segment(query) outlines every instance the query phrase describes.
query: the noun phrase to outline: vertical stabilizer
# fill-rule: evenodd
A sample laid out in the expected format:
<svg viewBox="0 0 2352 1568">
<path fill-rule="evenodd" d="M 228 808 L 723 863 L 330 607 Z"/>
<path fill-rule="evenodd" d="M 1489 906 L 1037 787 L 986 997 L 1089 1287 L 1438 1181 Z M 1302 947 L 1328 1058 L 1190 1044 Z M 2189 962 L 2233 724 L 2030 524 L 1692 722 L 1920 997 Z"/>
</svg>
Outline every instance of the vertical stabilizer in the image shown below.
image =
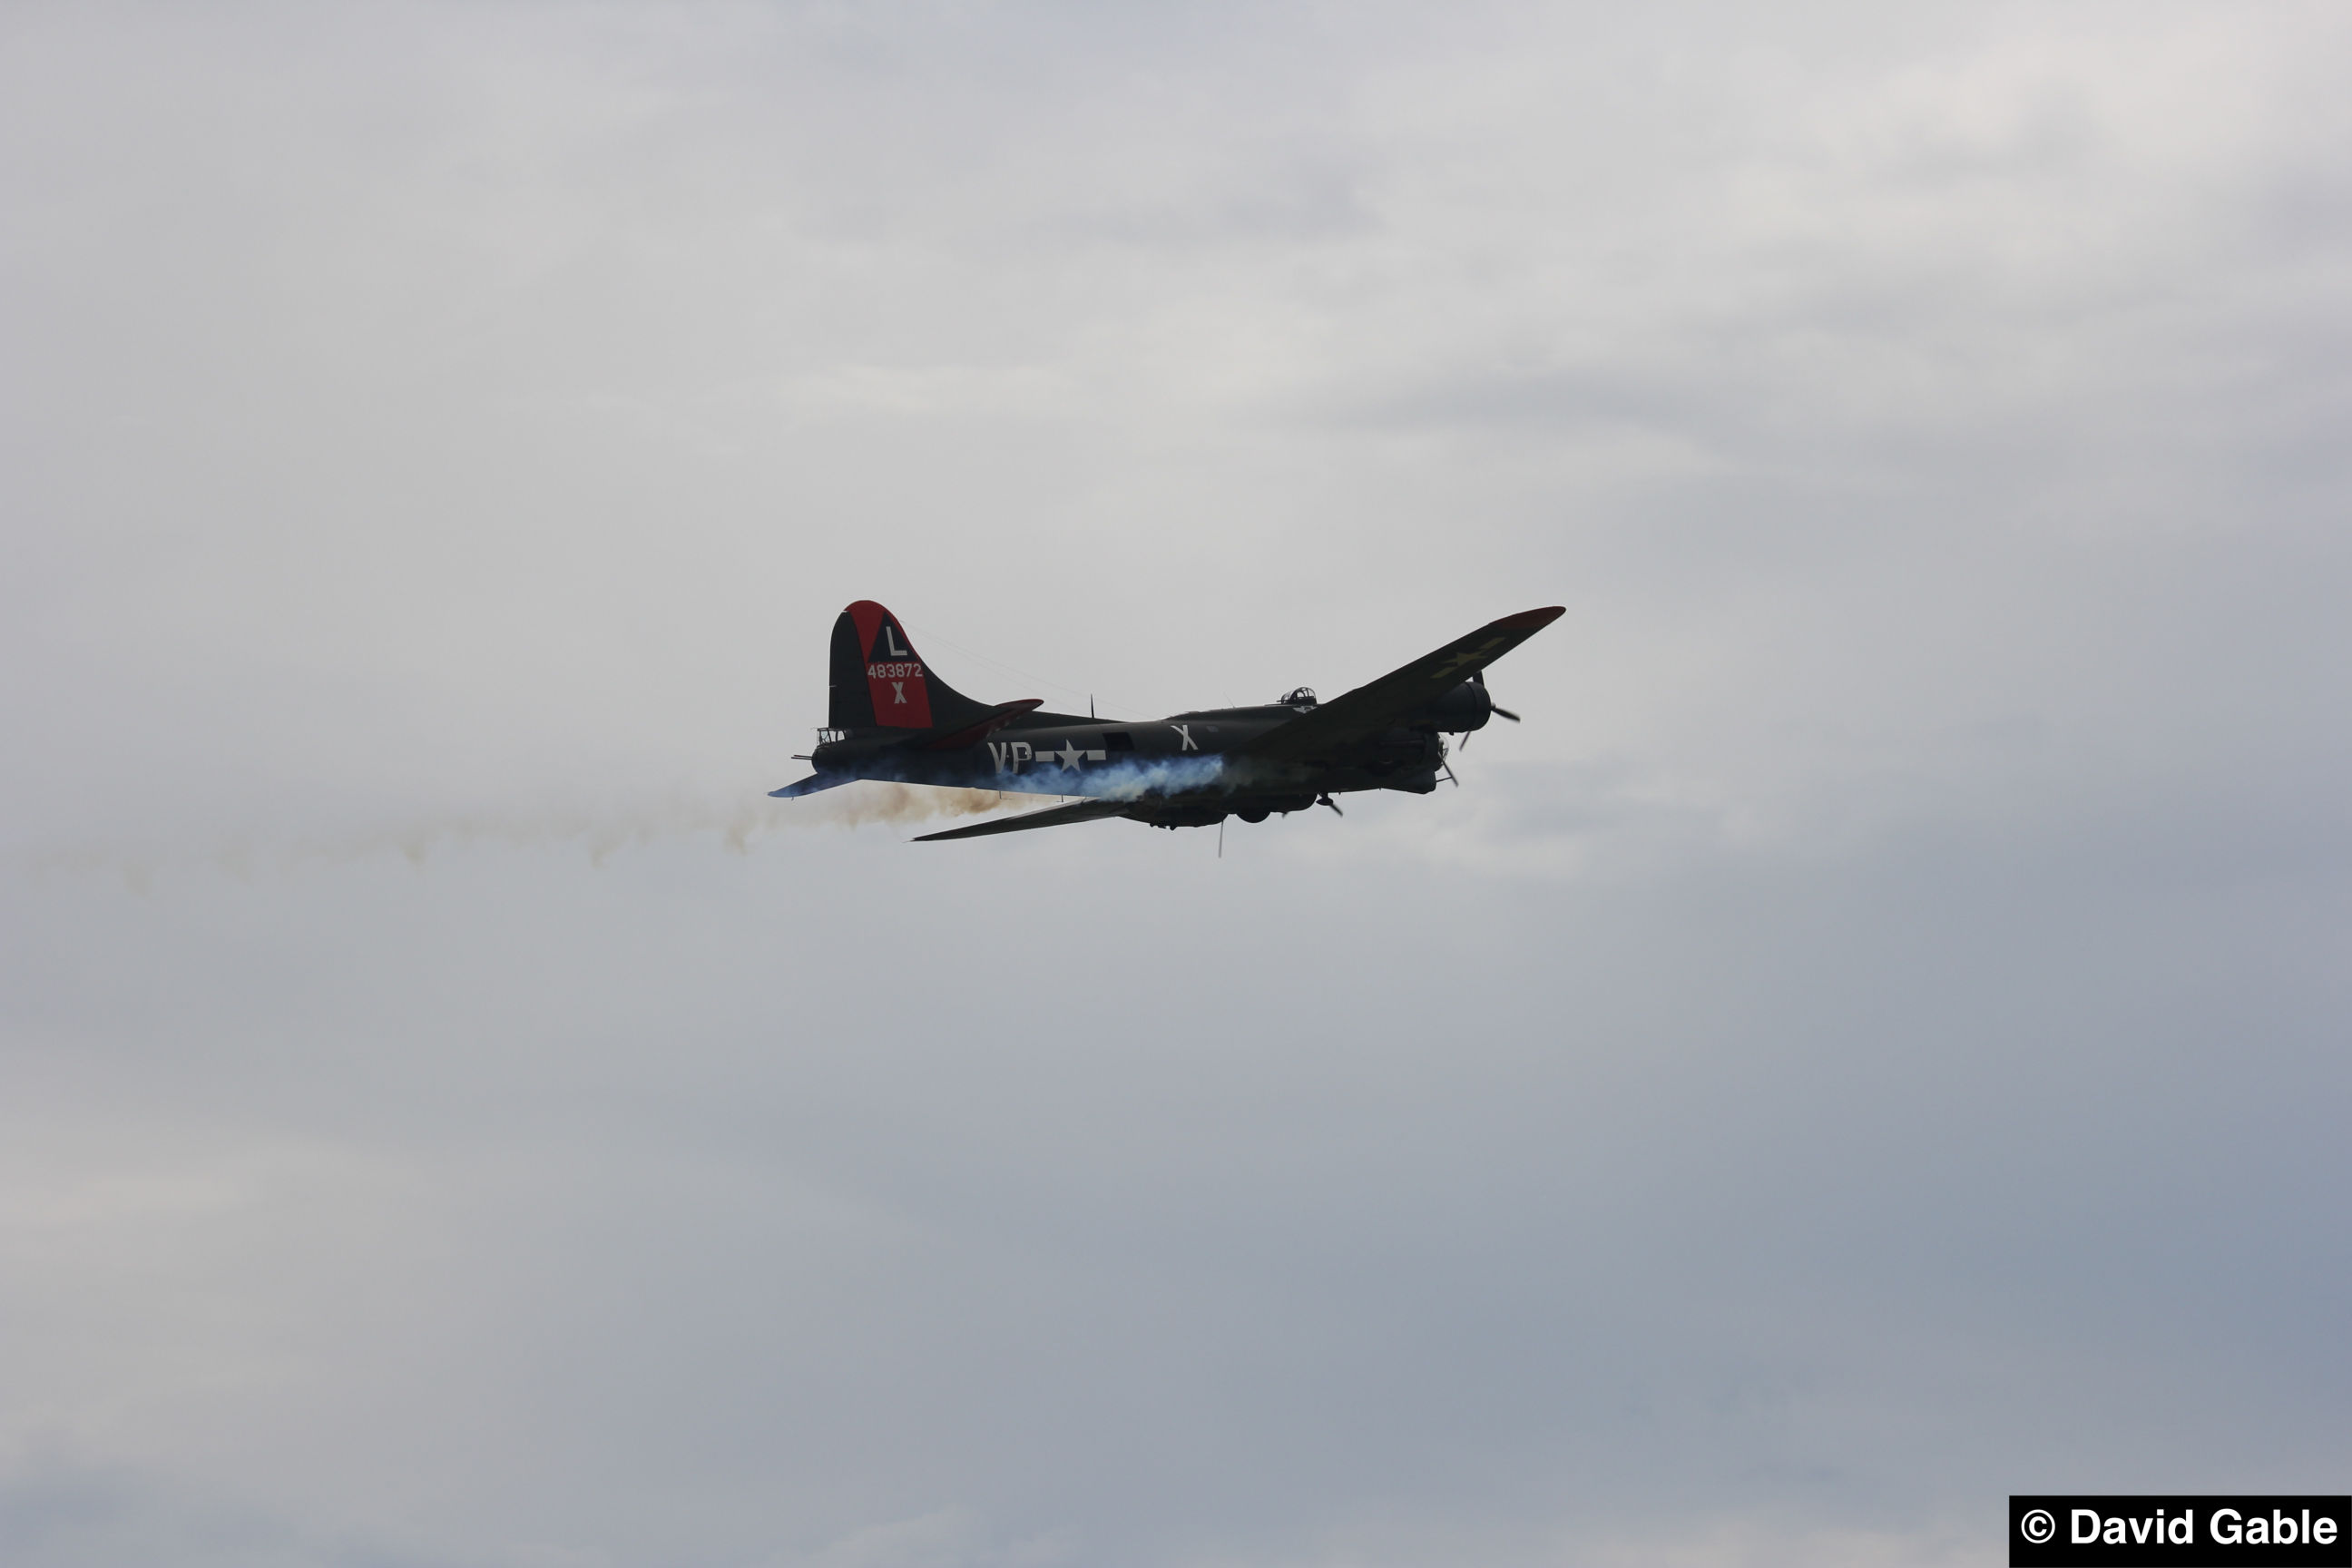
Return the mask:
<svg viewBox="0 0 2352 1568">
<path fill-rule="evenodd" d="M 831 643 L 828 728 L 844 731 L 923 730 L 977 722 L 988 709 L 948 687 L 921 659 L 897 617 L 878 602 L 860 601 L 848 605 L 835 622 Z"/>
</svg>

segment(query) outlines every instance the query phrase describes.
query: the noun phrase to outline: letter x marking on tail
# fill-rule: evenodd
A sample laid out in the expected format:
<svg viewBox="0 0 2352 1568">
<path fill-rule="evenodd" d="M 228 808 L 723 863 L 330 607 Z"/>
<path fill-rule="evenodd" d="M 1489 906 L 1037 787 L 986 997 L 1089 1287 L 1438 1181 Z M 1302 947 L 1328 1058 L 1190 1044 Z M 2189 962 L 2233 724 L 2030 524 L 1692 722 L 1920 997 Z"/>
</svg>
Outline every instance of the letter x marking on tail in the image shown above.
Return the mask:
<svg viewBox="0 0 2352 1568">
<path fill-rule="evenodd" d="M 895 703 L 898 705 L 905 705 L 907 701 L 904 693 L 902 681 L 892 681 L 895 697 Z"/>
</svg>

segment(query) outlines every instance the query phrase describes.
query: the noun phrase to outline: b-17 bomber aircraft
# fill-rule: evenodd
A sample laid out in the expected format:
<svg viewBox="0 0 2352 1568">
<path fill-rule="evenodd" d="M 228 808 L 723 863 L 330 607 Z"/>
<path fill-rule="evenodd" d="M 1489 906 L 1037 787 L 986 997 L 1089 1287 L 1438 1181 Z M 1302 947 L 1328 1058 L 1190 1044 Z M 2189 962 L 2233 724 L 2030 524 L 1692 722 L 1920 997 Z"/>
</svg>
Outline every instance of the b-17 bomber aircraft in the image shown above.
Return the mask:
<svg viewBox="0 0 2352 1568">
<path fill-rule="evenodd" d="M 1230 815 L 1250 823 L 1321 805 L 1339 813 L 1336 795 L 1381 788 L 1426 795 L 1449 770 L 1445 736 L 1476 731 L 1496 715 L 1517 722 L 1518 716 L 1494 704 L 1484 681 L 1485 668 L 1565 613 L 1559 605 L 1506 616 L 1328 703 L 1302 686 L 1273 704 L 1181 712 L 1158 721 L 1123 721 L 1045 711 L 1041 699 L 986 705 L 953 690 L 919 658 L 900 622 L 879 603 L 857 601 L 840 614 L 831 637 L 829 719 L 812 754 L 813 775 L 771 794 L 791 799 L 861 779 L 1081 797 L 1074 803 L 923 836 L 918 841 L 966 838 L 1118 816 L 1171 828 L 1220 824 Z"/>
</svg>

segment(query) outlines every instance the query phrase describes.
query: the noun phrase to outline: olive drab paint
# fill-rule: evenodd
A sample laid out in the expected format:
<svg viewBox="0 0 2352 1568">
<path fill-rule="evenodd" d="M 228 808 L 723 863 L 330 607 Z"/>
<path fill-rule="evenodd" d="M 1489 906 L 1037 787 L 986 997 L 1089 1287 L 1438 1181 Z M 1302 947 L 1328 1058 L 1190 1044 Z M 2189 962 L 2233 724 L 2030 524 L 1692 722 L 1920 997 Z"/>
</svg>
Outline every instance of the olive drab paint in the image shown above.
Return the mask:
<svg viewBox="0 0 2352 1568">
<path fill-rule="evenodd" d="M 901 622 L 883 605 L 861 599 L 837 616 L 830 647 L 827 725 L 809 759 L 816 773 L 772 794 L 789 799 L 860 779 L 1076 797 L 1074 804 L 923 837 L 929 838 L 973 837 L 1114 816 L 1169 827 L 1218 824 L 1231 815 L 1251 823 L 1322 805 L 1339 812 L 1336 795 L 1374 789 L 1428 794 L 1452 773 L 1444 735 L 1476 731 L 1496 716 L 1517 721 L 1486 695 L 1483 669 L 1564 613 L 1557 606 L 1507 616 L 1327 704 L 1303 686 L 1268 705 L 1190 711 L 1147 722 L 1044 711 L 1039 699 L 988 705 L 959 693 L 924 662 Z"/>
</svg>

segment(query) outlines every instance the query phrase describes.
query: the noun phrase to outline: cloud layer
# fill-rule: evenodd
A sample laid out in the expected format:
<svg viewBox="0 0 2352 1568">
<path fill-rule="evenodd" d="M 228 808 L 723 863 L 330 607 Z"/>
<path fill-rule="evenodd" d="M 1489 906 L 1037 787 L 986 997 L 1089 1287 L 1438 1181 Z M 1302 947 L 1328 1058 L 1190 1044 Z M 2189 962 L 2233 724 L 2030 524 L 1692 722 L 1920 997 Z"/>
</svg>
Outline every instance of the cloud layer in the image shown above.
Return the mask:
<svg viewBox="0 0 2352 1568">
<path fill-rule="evenodd" d="M 0 1545 L 18 1563 L 852 1565 L 1995 1562 L 2010 1489 L 2340 1489 L 2345 1467 L 2345 941 L 2352 927 L 2344 670 L 2352 37 L 2329 7 L 1676 8 L 1635 19 L 1562 7 L 403 6 L 14 7 L 0 23 L 0 377 L 8 952 L 0 1010 Z M 963 690 L 1134 716 L 1360 683 L 1502 612 L 1561 602 L 1570 614 L 1492 672 L 1523 724 L 1478 734 L 1445 791 L 1204 837 L 1105 823 L 969 844 L 905 847 L 906 793 L 767 802 L 823 716 L 823 639 L 842 603 L 873 596 Z"/>
</svg>

